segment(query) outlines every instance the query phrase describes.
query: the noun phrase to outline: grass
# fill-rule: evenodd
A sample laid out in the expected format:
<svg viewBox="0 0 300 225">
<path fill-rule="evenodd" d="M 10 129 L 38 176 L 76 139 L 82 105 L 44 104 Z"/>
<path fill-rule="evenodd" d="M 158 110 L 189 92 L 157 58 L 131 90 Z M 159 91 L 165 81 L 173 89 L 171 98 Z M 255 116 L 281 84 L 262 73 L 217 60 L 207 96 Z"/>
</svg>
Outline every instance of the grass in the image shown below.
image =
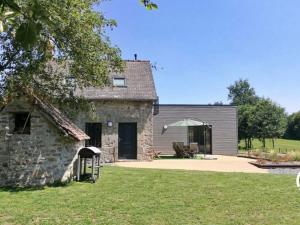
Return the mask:
<svg viewBox="0 0 300 225">
<path fill-rule="evenodd" d="M 0 189 L 0 224 L 101 224 L 129 225 L 138 224 L 149 225 L 216 224 L 253 224 L 257 225 L 282 224 L 299 224 L 300 218 L 300 193 L 295 184 L 295 177 L 285 175 L 226 173 L 140 169 L 113 167 L 106 166 L 103 170 L 102 178 L 94 184 L 73 182 L 69 185 L 61 187 L 47 187 L 43 189 Z"/>
<path fill-rule="evenodd" d="M 299 151 L 300 153 L 300 140 L 296 140 L 280 139 L 276 139 L 275 142 L 275 146 L 274 150 L 279 152 L 279 151 L 283 153 L 293 151 Z M 262 144 L 258 139 L 254 139 L 253 142 L 253 149 L 263 149 Z M 267 139 L 266 142 L 266 150 L 272 150 L 273 148 L 271 139 Z M 245 147 L 245 145 L 244 140 L 242 140 L 239 145 L 240 149 L 244 149 Z"/>
</svg>

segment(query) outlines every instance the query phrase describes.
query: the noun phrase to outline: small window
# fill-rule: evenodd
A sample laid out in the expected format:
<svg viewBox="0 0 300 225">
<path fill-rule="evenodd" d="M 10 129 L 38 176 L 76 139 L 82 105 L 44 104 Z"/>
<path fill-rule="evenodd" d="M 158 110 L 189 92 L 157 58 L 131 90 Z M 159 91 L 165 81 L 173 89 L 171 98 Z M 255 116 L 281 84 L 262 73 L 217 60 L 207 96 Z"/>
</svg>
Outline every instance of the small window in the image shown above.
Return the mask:
<svg viewBox="0 0 300 225">
<path fill-rule="evenodd" d="M 14 133 L 21 134 L 30 134 L 31 120 L 31 118 L 30 113 L 25 112 L 23 113 L 15 113 L 14 116 L 15 125 L 14 128 Z"/>
<path fill-rule="evenodd" d="M 124 87 L 125 85 L 125 78 L 113 78 L 113 86 L 123 87 L 122 86 Z"/>
</svg>

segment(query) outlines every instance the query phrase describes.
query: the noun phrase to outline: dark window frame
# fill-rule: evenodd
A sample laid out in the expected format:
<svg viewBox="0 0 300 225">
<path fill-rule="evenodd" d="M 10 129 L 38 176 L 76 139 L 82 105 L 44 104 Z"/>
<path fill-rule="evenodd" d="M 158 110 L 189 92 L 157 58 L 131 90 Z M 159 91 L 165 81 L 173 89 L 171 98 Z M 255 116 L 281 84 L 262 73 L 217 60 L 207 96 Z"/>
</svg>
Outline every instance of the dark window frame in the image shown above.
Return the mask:
<svg viewBox="0 0 300 225">
<path fill-rule="evenodd" d="M 126 81 L 125 77 L 113 77 L 113 78 L 112 82 L 114 87 L 127 87 L 126 82 Z M 124 80 L 124 84 L 120 85 L 119 83 L 119 85 L 114 83 L 115 80 Z"/>
<path fill-rule="evenodd" d="M 205 149 L 206 154 L 212 154 L 212 125 L 204 125 L 202 126 L 192 126 L 188 127 L 188 133 L 187 137 L 188 143 L 197 142 L 200 149 L 200 146 L 204 147 L 204 132 L 206 132 L 205 139 Z M 199 153 L 203 153 L 203 149 L 199 151 L 201 152 Z"/>
</svg>

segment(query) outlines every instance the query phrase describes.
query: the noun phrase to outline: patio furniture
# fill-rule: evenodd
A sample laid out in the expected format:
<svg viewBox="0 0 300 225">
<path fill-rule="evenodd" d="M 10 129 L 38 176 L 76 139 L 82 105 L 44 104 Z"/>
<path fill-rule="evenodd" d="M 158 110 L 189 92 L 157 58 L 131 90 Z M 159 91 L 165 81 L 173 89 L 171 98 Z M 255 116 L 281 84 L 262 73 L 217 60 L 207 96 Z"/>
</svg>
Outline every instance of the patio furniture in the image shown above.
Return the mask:
<svg viewBox="0 0 300 225">
<path fill-rule="evenodd" d="M 191 158 L 193 155 L 190 150 L 189 146 L 185 146 L 183 142 L 173 142 L 173 148 L 176 154 L 176 157 L 179 158 Z"/>
<path fill-rule="evenodd" d="M 191 142 L 189 148 L 190 146 L 190 152 L 192 156 L 193 157 L 197 156 L 196 155 L 199 151 L 198 143 L 197 142 L 193 142 L 192 144 Z"/>
<path fill-rule="evenodd" d="M 202 121 L 198 121 L 194 119 L 188 118 L 190 119 L 185 119 L 172 123 L 168 125 L 165 126 L 168 127 L 193 127 L 202 126 L 209 127 L 209 124 L 206 122 Z M 203 136 L 204 143 L 204 157 L 205 159 L 206 151 L 206 147 L 205 149 L 206 141 L 206 131 L 204 131 L 204 138 Z M 198 152 L 194 152 L 195 150 L 192 151 L 188 150 L 189 157 L 194 157 L 195 154 L 199 152 L 199 150 L 198 148 Z M 176 151 L 180 150 L 177 148 L 176 149 L 173 143 L 173 147 L 177 155 Z M 185 157 L 185 154 L 183 152 L 182 154 L 177 154 L 184 157 Z M 189 147 L 190 149 L 190 146 Z"/>
<path fill-rule="evenodd" d="M 151 159 L 155 159 L 160 158 L 160 156 L 161 152 L 159 151 L 157 151 L 153 148 L 149 150 L 147 154 Z"/>
</svg>

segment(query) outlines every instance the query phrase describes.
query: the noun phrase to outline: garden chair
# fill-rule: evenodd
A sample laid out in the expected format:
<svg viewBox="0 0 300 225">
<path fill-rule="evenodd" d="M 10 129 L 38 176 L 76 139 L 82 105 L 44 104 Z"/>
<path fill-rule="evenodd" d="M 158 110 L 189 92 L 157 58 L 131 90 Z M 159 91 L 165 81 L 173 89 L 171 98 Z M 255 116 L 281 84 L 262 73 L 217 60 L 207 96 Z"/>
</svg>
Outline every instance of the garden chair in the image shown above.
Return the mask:
<svg viewBox="0 0 300 225">
<path fill-rule="evenodd" d="M 194 143 L 190 143 L 190 147 L 189 152 L 192 158 L 194 158 L 199 151 L 198 143 L 196 142 L 192 142 Z"/>
<path fill-rule="evenodd" d="M 189 158 L 191 157 L 189 146 L 184 146 L 184 142 L 173 142 L 173 148 L 176 154 L 176 157 L 179 158 Z"/>
</svg>

